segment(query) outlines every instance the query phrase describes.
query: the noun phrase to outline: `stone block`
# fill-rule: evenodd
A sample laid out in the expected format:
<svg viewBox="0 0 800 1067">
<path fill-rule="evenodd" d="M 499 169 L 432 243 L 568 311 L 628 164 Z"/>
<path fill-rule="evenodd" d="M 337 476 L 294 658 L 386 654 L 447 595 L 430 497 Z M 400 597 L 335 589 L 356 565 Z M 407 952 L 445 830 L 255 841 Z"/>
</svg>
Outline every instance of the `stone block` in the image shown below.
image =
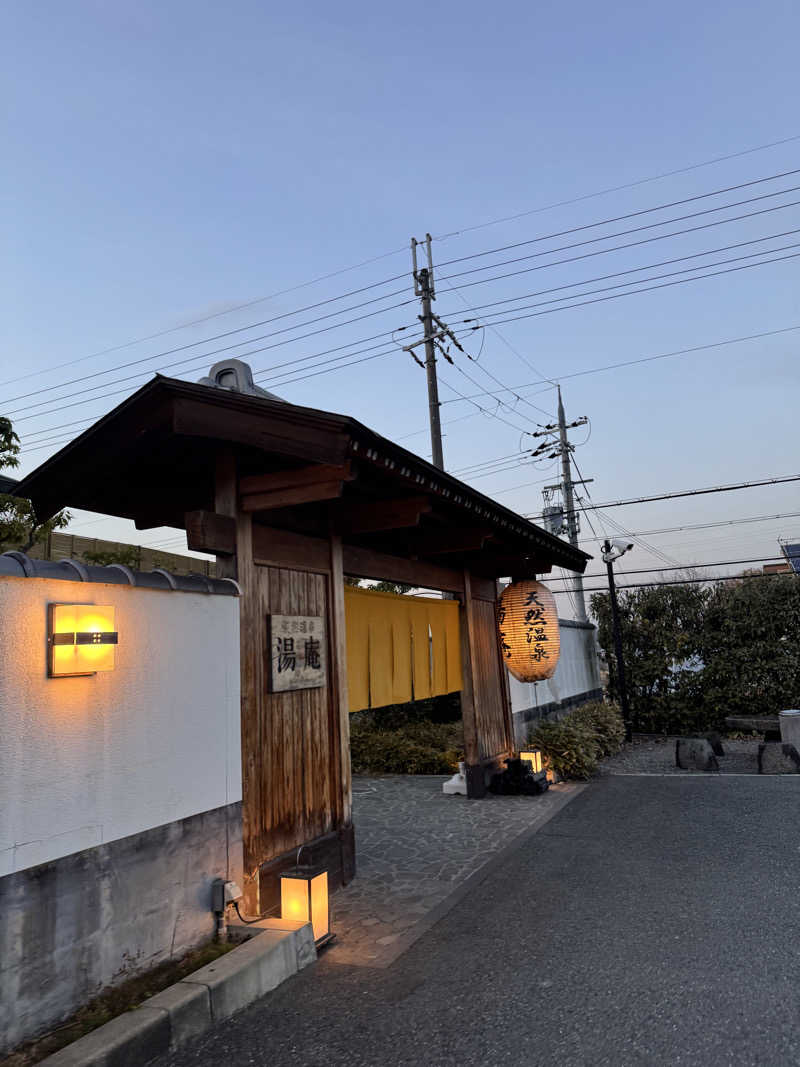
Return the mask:
<svg viewBox="0 0 800 1067">
<path fill-rule="evenodd" d="M 758 769 L 760 774 L 795 774 L 800 773 L 800 755 L 793 744 L 777 742 L 766 742 L 759 745 L 758 758 Z"/>
<path fill-rule="evenodd" d="M 170 1044 L 170 1018 L 166 1011 L 142 1006 L 116 1018 L 50 1056 L 43 1062 L 54 1067 L 131 1067 L 146 1063 L 169 1050 Z"/>
<path fill-rule="evenodd" d="M 299 969 L 293 931 L 264 930 L 228 954 L 197 970 L 180 984 L 207 986 L 210 997 L 212 1019 L 216 1021 L 226 1018 L 275 988 Z"/>
<path fill-rule="evenodd" d="M 709 743 L 715 756 L 724 758 L 725 754 L 721 736 L 717 731 L 712 731 L 702 735 Z"/>
<path fill-rule="evenodd" d="M 703 772 L 719 771 L 719 766 L 711 745 L 706 738 L 679 738 L 676 743 L 676 764 L 680 769 Z"/>
<path fill-rule="evenodd" d="M 201 985 L 193 986 L 179 982 L 148 999 L 143 1003 L 142 1008 L 160 1009 L 167 1012 L 170 1020 L 170 1043 L 173 1048 L 204 1031 L 211 1023 L 211 1013 L 209 992 L 207 987 Z"/>
</svg>

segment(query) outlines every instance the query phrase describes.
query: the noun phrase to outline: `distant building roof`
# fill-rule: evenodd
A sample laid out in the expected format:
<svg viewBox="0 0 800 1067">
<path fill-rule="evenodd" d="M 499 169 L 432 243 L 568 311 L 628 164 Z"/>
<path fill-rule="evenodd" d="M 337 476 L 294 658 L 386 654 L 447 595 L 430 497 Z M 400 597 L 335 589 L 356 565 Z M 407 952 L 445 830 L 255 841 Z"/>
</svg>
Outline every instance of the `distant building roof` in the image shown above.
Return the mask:
<svg viewBox="0 0 800 1067">
<path fill-rule="evenodd" d="M 4 475 L 0 474 L 0 493 L 9 494 L 14 494 L 15 489 L 19 482 L 17 479 L 10 478 Z"/>
</svg>

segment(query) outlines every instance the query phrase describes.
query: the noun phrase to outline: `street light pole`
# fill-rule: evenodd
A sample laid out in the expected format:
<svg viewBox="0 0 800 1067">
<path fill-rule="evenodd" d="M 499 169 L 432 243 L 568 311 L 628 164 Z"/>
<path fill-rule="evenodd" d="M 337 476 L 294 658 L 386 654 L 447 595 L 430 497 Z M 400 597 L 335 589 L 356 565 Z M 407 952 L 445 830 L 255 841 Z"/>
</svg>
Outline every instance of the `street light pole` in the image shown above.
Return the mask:
<svg viewBox="0 0 800 1067">
<path fill-rule="evenodd" d="M 606 540 L 604 544 L 603 557 L 606 563 L 607 568 L 612 618 L 612 625 L 618 676 L 620 704 L 626 731 L 626 741 L 630 742 L 632 738 L 632 723 L 630 718 L 626 682 L 619 611 L 613 568 L 613 560 L 615 556 L 610 542 Z"/>
</svg>

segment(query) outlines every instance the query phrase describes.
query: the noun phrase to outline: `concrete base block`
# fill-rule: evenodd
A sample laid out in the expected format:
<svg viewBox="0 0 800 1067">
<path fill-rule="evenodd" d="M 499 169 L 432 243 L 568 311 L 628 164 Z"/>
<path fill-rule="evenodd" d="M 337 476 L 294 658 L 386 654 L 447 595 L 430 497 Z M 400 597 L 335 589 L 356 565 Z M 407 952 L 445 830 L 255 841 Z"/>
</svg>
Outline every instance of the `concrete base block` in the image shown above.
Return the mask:
<svg viewBox="0 0 800 1067">
<path fill-rule="evenodd" d="M 287 931 L 263 930 L 259 934 L 241 945 L 237 949 L 196 971 L 180 984 L 206 986 L 209 992 L 212 1020 L 217 1021 L 228 1017 L 275 988 L 298 970 L 294 933 Z"/>
<path fill-rule="evenodd" d="M 281 918 L 269 918 L 255 922 L 229 922 L 227 929 L 229 939 L 237 943 L 243 943 L 259 933 L 268 930 L 292 933 L 297 960 L 297 969 L 301 970 L 317 960 L 317 955 L 311 923 Z"/>
<path fill-rule="evenodd" d="M 710 742 L 704 738 L 679 738 L 676 743 L 676 764 L 680 769 L 704 772 L 719 771 L 719 766 Z"/>
<path fill-rule="evenodd" d="M 143 1003 L 142 1008 L 158 1009 L 166 1011 L 170 1020 L 170 1043 L 173 1048 L 205 1031 L 211 1023 L 211 1011 L 209 991 L 205 986 L 191 986 L 187 983 L 180 982 L 151 997 Z"/>
<path fill-rule="evenodd" d="M 759 745 L 758 758 L 758 769 L 760 774 L 800 774 L 800 755 L 793 744 L 777 742 L 766 742 Z"/>
<path fill-rule="evenodd" d="M 55 1053 L 44 1061 L 52 1067 L 129 1067 L 146 1063 L 169 1050 L 170 1044 L 170 1018 L 166 1011 L 142 1006 L 132 1011 L 127 1012 Z"/>
</svg>

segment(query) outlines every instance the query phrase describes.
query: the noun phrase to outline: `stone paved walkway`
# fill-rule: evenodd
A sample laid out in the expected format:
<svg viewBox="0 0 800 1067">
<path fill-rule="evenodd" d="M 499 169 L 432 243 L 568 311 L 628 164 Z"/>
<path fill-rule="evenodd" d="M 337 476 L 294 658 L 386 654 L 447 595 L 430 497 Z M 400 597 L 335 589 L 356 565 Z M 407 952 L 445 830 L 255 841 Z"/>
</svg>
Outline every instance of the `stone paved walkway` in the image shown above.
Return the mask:
<svg viewBox="0 0 800 1067">
<path fill-rule="evenodd" d="M 353 819 L 356 829 L 357 878 L 332 897 L 332 926 L 339 940 L 325 952 L 331 962 L 375 967 L 388 965 L 457 901 L 459 893 L 487 861 L 548 820 L 583 787 L 564 783 L 535 798 L 489 796 L 479 801 L 442 794 L 443 776 L 391 776 L 353 779 Z"/>
</svg>

